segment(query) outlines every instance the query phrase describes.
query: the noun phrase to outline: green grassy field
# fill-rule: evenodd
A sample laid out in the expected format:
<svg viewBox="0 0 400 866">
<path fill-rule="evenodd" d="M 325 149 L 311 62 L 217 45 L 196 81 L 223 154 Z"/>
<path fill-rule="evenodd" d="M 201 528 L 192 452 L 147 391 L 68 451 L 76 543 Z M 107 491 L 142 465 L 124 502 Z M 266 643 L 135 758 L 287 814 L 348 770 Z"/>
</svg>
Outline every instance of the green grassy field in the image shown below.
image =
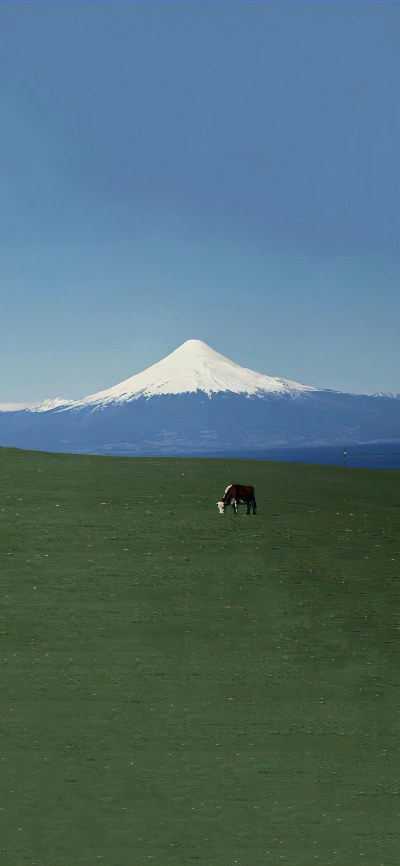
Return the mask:
<svg viewBox="0 0 400 866">
<path fill-rule="evenodd" d="M 354 864 L 394 866 L 400 863 L 399 738 L 399 652 L 398 489 L 400 473 L 260 462 L 197 459 L 88 457 L 0 449 L 1 605 L 0 633 L 2 642 L 0 863 L 6 866 L 87 866 L 132 866 L 176 864 L 180 866 L 249 866 Z M 255 485 L 258 515 L 219 515 L 216 502 L 231 481 Z"/>
</svg>

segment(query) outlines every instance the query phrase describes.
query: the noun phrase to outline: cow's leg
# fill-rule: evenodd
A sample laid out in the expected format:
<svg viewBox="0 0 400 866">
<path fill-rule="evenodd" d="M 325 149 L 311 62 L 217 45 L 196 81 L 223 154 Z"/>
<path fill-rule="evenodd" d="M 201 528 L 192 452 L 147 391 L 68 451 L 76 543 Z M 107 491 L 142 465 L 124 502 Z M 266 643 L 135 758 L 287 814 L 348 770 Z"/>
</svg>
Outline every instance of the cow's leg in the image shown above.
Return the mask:
<svg viewBox="0 0 400 866">
<path fill-rule="evenodd" d="M 252 503 L 253 511 L 254 516 L 256 513 L 256 503 L 254 499 Z"/>
<path fill-rule="evenodd" d="M 247 515 L 250 515 L 251 511 L 251 504 L 249 501 L 247 504 Z"/>
<path fill-rule="evenodd" d="M 232 503 L 232 507 L 235 515 L 236 514 L 238 513 L 238 509 L 236 500 L 233 500 Z"/>
</svg>

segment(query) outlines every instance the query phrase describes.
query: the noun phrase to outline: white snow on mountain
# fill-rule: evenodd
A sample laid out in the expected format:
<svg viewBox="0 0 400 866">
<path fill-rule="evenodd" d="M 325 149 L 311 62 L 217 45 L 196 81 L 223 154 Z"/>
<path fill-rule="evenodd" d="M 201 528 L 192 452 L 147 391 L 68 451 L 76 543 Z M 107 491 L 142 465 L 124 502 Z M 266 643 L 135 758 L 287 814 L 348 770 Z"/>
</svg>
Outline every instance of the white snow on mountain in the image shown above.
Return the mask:
<svg viewBox="0 0 400 866">
<path fill-rule="evenodd" d="M 56 398 L 54 399 L 47 399 L 40 403 L 27 402 L 23 403 L 0 403 L 0 412 L 11 412 L 27 410 L 35 412 L 43 412 L 58 407 L 63 406 L 74 401 L 61 398 Z"/>
<path fill-rule="evenodd" d="M 32 411 L 39 412 L 43 412 L 48 411 L 52 409 L 71 404 L 71 403 L 75 401 L 57 397 L 53 399 L 47 399 L 41 403 L 36 406 Z"/>
<path fill-rule="evenodd" d="M 212 393 L 225 392 L 243 393 L 262 397 L 265 393 L 290 394 L 301 392 L 316 391 L 317 389 L 280 378 L 270 377 L 240 366 L 215 351 L 200 340 L 188 340 L 164 359 L 138 374 L 111 388 L 98 392 L 83 399 L 69 402 L 65 407 L 60 407 L 60 411 L 87 406 L 102 406 L 134 400 L 141 396 L 148 398 L 157 395 L 178 394 L 201 391 L 211 397 Z"/>
</svg>

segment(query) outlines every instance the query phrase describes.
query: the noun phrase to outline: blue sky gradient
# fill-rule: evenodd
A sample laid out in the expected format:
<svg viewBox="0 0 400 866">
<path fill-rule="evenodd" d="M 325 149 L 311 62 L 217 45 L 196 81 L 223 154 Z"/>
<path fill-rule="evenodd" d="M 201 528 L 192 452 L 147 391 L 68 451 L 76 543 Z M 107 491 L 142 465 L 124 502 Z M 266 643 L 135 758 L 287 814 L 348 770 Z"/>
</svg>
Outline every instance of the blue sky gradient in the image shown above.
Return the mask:
<svg viewBox="0 0 400 866">
<path fill-rule="evenodd" d="M 1 365 L 0 402 L 80 397 L 111 386 L 159 360 L 189 338 L 201 339 L 238 363 L 261 372 L 323 387 L 360 392 L 399 391 L 400 162 L 399 91 L 400 6 L 396 3 L 178 3 L 79 3 L 7 3 L 0 6 L 0 196 Z"/>
</svg>

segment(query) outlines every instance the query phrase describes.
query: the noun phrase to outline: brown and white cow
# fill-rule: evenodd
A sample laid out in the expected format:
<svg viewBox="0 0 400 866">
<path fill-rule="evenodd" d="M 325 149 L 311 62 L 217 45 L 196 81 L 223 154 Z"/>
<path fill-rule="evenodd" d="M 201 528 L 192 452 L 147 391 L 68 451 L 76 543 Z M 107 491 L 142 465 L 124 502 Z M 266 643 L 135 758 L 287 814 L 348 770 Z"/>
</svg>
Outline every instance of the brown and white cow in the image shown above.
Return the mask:
<svg viewBox="0 0 400 866">
<path fill-rule="evenodd" d="M 257 505 L 255 499 L 255 494 L 254 487 L 252 486 L 234 484 L 227 487 L 221 501 L 217 502 L 217 505 L 221 514 L 223 514 L 228 506 L 231 505 L 235 514 L 238 514 L 238 504 L 246 504 L 247 508 L 247 515 L 251 514 L 251 507 L 253 510 L 253 514 L 256 514 Z"/>
</svg>

